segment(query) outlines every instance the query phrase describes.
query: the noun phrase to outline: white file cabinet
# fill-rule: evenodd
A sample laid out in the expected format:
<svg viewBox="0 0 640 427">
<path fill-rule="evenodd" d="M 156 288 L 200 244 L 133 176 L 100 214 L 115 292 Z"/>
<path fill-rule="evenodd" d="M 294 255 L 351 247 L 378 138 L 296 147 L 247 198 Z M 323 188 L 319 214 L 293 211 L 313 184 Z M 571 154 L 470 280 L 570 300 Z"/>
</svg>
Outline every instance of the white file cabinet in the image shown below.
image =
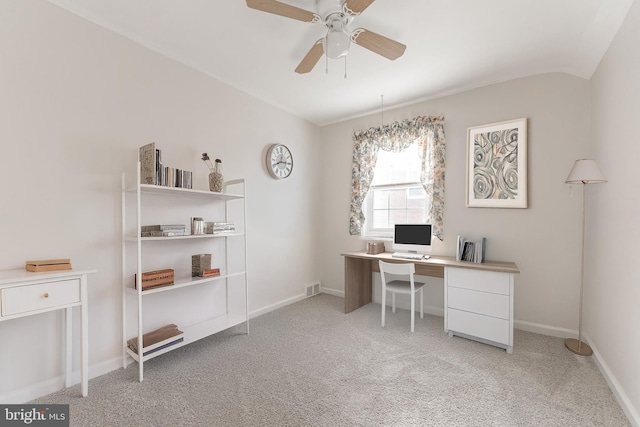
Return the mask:
<svg viewBox="0 0 640 427">
<path fill-rule="evenodd" d="M 65 384 L 68 388 L 72 383 L 72 308 L 79 305 L 81 317 L 81 370 L 81 394 L 86 397 L 88 393 L 88 350 L 87 279 L 87 274 L 95 273 L 95 270 L 73 270 L 42 272 L 29 272 L 21 269 L 0 271 L 0 322 L 61 309 L 65 309 L 65 320 L 66 326 L 63 347 L 66 358 L 66 373 Z"/>
<path fill-rule="evenodd" d="M 508 353 L 512 353 L 513 345 L 513 320 L 514 274 L 508 272 L 484 271 L 468 268 L 445 267 L 445 329 L 451 337 L 456 335 L 504 348 Z"/>
</svg>

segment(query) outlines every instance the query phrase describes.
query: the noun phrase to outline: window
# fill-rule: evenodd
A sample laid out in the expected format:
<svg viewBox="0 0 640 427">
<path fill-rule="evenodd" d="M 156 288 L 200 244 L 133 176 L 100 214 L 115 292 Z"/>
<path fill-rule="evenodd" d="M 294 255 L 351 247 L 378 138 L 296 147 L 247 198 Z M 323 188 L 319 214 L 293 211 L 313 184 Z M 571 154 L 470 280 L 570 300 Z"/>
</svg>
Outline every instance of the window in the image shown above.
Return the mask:
<svg viewBox="0 0 640 427">
<path fill-rule="evenodd" d="M 371 232 L 378 231 L 374 228 L 373 211 L 374 202 L 376 207 L 376 215 L 375 227 L 379 227 L 381 234 L 389 231 L 397 216 L 404 214 L 406 218 L 413 218 L 415 211 L 424 208 L 423 221 L 433 224 L 433 235 L 442 241 L 443 230 L 445 159 L 444 117 L 420 116 L 415 118 L 356 132 L 353 136 L 353 156 L 351 176 L 351 199 L 349 211 L 349 234 L 368 237 L 367 223 Z M 385 156 L 385 152 L 395 153 L 393 162 L 399 166 L 393 168 L 381 166 L 382 170 L 379 174 L 376 170 L 378 155 Z M 399 155 L 408 149 L 415 150 L 419 155 L 406 154 L 412 162 L 421 159 L 419 163 L 419 173 L 400 159 Z M 376 176 L 375 196 L 369 197 L 370 189 Z M 426 198 L 422 192 L 421 187 L 426 190 Z M 384 159 L 380 164 L 385 165 Z"/>
<path fill-rule="evenodd" d="M 393 228 L 396 223 L 424 223 L 428 212 L 427 195 L 420 181 L 421 163 L 418 144 L 413 144 L 404 150 L 397 153 L 383 150 L 379 150 L 373 179 L 369 192 L 365 200 L 365 224 L 363 236 L 368 237 L 391 237 L 393 233 Z"/>
</svg>

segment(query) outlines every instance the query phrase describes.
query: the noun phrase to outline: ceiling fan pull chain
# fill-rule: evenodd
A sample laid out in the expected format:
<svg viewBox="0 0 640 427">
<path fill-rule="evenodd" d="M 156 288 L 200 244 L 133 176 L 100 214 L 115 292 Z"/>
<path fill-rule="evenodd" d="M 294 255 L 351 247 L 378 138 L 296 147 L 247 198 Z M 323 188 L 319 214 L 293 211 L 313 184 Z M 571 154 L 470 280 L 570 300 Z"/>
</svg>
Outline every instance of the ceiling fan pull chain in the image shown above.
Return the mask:
<svg viewBox="0 0 640 427">
<path fill-rule="evenodd" d="M 328 74 L 328 57 L 329 56 L 325 55 L 325 74 Z"/>
<path fill-rule="evenodd" d="M 348 78 L 347 77 L 347 55 L 345 55 L 344 58 L 344 79 Z"/>
</svg>

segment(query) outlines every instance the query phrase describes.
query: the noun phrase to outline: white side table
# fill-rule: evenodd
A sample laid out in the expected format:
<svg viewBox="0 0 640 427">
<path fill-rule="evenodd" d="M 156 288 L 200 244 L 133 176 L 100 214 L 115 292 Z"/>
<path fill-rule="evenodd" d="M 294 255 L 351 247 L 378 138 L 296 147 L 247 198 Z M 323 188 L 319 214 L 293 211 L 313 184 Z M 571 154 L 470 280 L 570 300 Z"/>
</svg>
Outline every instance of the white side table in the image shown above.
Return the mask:
<svg viewBox="0 0 640 427">
<path fill-rule="evenodd" d="M 61 309 L 65 309 L 65 336 L 63 348 L 66 363 L 65 372 L 66 376 L 65 383 L 66 387 L 71 386 L 72 363 L 72 307 L 80 306 L 81 319 L 81 389 L 83 398 L 88 395 L 88 350 L 87 275 L 97 272 L 95 270 L 71 270 L 40 272 L 29 272 L 22 269 L 0 271 L 0 322 L 13 319 Z"/>
</svg>

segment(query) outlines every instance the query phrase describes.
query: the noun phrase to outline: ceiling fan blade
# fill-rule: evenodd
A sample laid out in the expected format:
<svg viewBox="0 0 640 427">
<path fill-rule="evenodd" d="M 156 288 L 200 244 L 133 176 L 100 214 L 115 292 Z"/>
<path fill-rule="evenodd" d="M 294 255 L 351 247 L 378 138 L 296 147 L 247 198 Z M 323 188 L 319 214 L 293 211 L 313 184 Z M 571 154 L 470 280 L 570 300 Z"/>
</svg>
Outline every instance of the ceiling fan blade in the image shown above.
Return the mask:
<svg viewBox="0 0 640 427">
<path fill-rule="evenodd" d="M 355 16 L 361 13 L 372 4 L 376 0 L 345 0 L 343 7 L 344 12 L 350 15 Z"/>
<path fill-rule="evenodd" d="M 294 19 L 305 22 L 320 22 L 321 20 L 320 16 L 315 13 L 275 0 L 246 0 L 247 6 L 250 8 L 278 15 Z"/>
<path fill-rule="evenodd" d="M 352 42 L 361 46 L 390 60 L 394 60 L 402 56 L 406 48 L 406 45 L 393 40 L 368 30 L 362 28 L 358 28 L 352 32 L 351 38 Z"/>
<path fill-rule="evenodd" d="M 313 46 L 306 55 L 295 70 L 296 73 L 303 74 L 310 72 L 312 70 L 324 53 L 323 43 L 323 39 L 319 39 Z"/>
</svg>

